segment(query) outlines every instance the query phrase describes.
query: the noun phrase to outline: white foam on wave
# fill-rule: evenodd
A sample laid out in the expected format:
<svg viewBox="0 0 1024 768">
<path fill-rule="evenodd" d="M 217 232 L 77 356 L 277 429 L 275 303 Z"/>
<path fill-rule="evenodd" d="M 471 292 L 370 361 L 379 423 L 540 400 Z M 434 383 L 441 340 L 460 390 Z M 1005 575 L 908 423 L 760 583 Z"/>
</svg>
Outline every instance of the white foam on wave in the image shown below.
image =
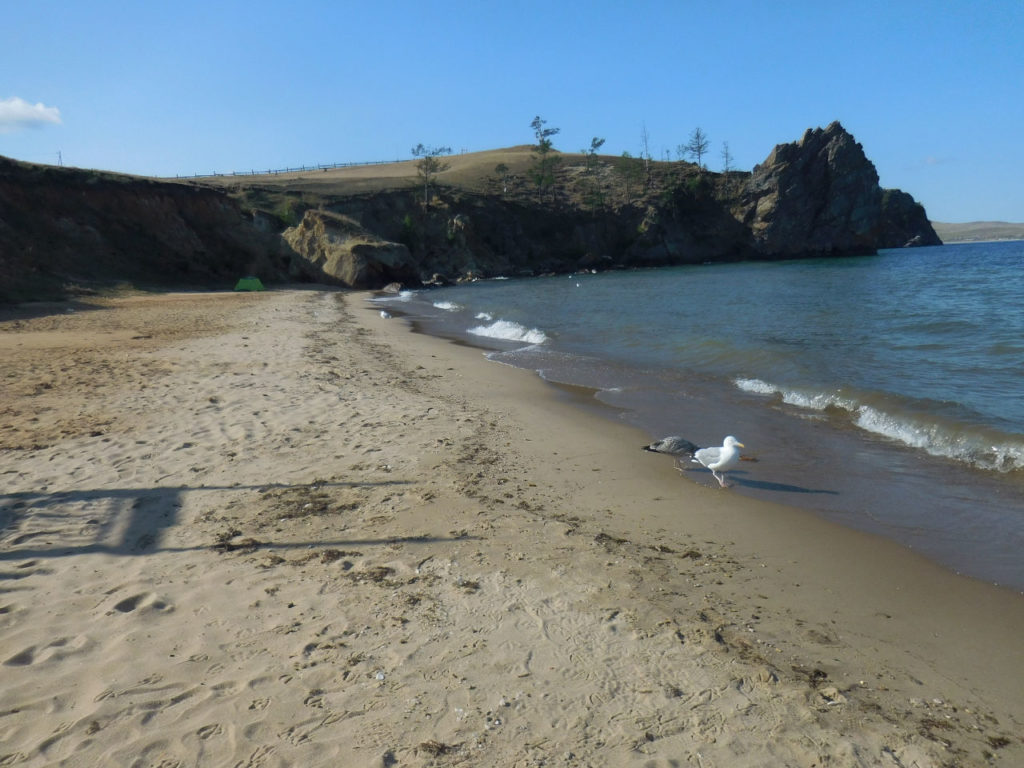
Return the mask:
<svg viewBox="0 0 1024 768">
<path fill-rule="evenodd" d="M 985 429 L 936 420 L 921 419 L 910 414 L 898 415 L 884 409 L 833 393 L 819 392 L 803 392 L 783 388 L 759 379 L 737 379 L 733 382 L 741 390 L 755 394 L 780 397 L 783 402 L 801 408 L 818 411 L 832 407 L 847 412 L 852 423 L 863 430 L 923 451 L 933 456 L 957 460 L 981 469 L 1004 472 L 1024 470 L 1024 442 L 1017 437 Z"/>
<path fill-rule="evenodd" d="M 485 312 L 480 312 L 475 315 L 475 319 L 484 321 L 489 322 L 493 320 L 492 314 Z"/>
<path fill-rule="evenodd" d="M 799 407 L 819 411 L 823 411 L 830 407 L 836 407 L 853 411 L 857 406 L 856 402 L 850 399 L 834 393 L 815 391 L 804 391 L 783 388 L 758 379 L 740 379 L 734 380 L 734 384 L 743 391 L 764 395 L 778 395 L 785 403 Z"/>
<path fill-rule="evenodd" d="M 859 427 L 867 431 L 893 439 L 912 447 L 927 450 L 935 444 L 936 426 L 929 427 L 909 420 L 896 418 L 878 409 L 868 406 L 862 406 L 857 409 L 854 423 Z"/>
<path fill-rule="evenodd" d="M 475 326 L 469 329 L 468 333 L 479 336 L 510 341 L 523 342 L 530 344 L 542 344 L 547 341 L 547 336 L 537 328 L 529 329 L 524 326 L 514 322 L 505 320 L 498 320 L 486 325 Z"/>
<path fill-rule="evenodd" d="M 911 417 L 897 416 L 863 404 L 857 410 L 854 422 L 860 428 L 924 451 L 933 456 L 948 458 L 964 462 L 981 469 L 1006 472 L 1024 469 L 1024 442 L 1009 435 L 995 433 L 989 430 L 926 422 Z"/>
<path fill-rule="evenodd" d="M 417 292 L 410 290 L 403 290 L 396 294 L 390 294 L 374 297 L 370 300 L 373 302 L 387 303 L 392 302 L 409 302 Z"/>
<path fill-rule="evenodd" d="M 462 307 L 454 302 L 448 301 L 438 301 L 433 303 L 433 307 L 447 311 L 458 311 Z"/>
<path fill-rule="evenodd" d="M 734 380 L 734 384 L 741 390 L 757 394 L 771 395 L 776 393 L 778 390 L 775 386 L 763 381 L 759 379 L 752 379 L 738 378 Z"/>
</svg>

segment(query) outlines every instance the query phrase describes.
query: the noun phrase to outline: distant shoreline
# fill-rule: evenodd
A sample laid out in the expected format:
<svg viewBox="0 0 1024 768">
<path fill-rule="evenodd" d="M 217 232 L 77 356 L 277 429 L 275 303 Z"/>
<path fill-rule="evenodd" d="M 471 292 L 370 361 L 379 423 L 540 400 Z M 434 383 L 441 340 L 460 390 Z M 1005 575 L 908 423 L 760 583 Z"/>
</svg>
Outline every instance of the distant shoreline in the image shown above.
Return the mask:
<svg viewBox="0 0 1024 768">
<path fill-rule="evenodd" d="M 1024 241 L 1024 237 L 1006 238 L 964 239 L 950 239 L 944 241 L 944 245 L 971 244 L 990 243 L 1017 242 Z"/>
<path fill-rule="evenodd" d="M 931 225 L 944 244 L 1018 241 L 1024 239 L 1024 223 L 989 221 L 982 221 L 959 223 L 949 223 L 932 221 Z"/>
</svg>

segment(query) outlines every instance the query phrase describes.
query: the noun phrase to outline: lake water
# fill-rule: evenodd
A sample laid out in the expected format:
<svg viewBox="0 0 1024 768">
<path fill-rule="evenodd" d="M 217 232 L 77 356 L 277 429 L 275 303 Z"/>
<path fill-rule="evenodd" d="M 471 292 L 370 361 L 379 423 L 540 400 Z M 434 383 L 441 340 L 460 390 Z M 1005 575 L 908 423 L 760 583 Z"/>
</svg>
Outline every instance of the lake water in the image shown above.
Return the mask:
<svg viewBox="0 0 1024 768">
<path fill-rule="evenodd" d="M 889 536 L 965 574 L 1024 591 L 1024 241 L 885 251 L 871 257 L 714 265 L 491 281 L 413 292 L 381 299 L 391 310 L 408 316 L 425 332 L 478 344 L 496 361 L 533 369 L 548 380 L 594 388 L 596 399 L 617 409 L 618 417 L 647 430 L 652 438 L 677 433 L 701 445 L 719 445 L 726 434 L 736 435 L 757 459 L 730 473 L 734 492 L 813 509 L 846 525 Z M 680 480 L 715 485 L 711 475 L 697 466 Z"/>
</svg>

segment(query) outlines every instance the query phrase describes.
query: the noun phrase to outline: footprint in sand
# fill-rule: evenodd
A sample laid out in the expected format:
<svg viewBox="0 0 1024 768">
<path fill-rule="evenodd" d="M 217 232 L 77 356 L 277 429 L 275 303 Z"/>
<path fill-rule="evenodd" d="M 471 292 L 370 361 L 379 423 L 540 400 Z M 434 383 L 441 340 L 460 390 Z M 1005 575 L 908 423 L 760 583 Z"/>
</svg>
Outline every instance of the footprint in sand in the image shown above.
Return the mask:
<svg viewBox="0 0 1024 768">
<path fill-rule="evenodd" d="M 32 664 L 35 660 L 36 646 L 30 646 L 30 647 L 5 660 L 3 664 L 7 666 L 27 666 Z"/>
<path fill-rule="evenodd" d="M 43 646 L 31 645 L 2 662 L 4 666 L 27 666 L 44 662 L 50 660 L 60 660 L 89 649 L 92 645 L 91 641 L 84 634 L 74 637 L 60 637 L 55 639 Z"/>
<path fill-rule="evenodd" d="M 22 534 L 15 537 L 9 542 L 9 545 L 16 546 L 24 543 L 34 538 L 51 534 L 57 534 L 60 532 L 56 530 L 41 530 Z"/>
<path fill-rule="evenodd" d="M 223 727 L 218 723 L 213 723 L 199 728 L 196 733 L 199 738 L 205 740 L 210 738 L 213 736 L 222 734 L 224 731 Z"/>
<path fill-rule="evenodd" d="M 141 593 L 123 599 L 116 603 L 111 610 L 107 611 L 106 615 L 112 615 L 116 612 L 125 613 L 129 613 L 139 610 L 166 612 L 170 612 L 174 607 L 153 593 Z"/>
</svg>

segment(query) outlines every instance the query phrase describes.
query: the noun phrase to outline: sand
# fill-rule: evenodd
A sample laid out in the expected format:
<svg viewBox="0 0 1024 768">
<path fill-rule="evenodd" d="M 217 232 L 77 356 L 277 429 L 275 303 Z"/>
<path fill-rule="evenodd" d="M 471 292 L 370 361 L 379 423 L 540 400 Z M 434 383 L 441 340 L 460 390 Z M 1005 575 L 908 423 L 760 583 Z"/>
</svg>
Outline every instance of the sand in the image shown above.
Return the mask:
<svg viewBox="0 0 1024 768">
<path fill-rule="evenodd" d="M 382 320 L 363 294 L 297 289 L 254 294 L 170 294 L 105 299 L 44 312 L 5 312 L 0 330 L 0 766 L 943 766 L 1024 765 L 1024 597 L 951 574 L 889 542 L 835 527 L 806 512 L 754 501 L 689 481 L 666 458 L 639 450 L 651 437 L 576 405 L 583 394 L 551 387 L 528 372 L 487 362 L 477 350 L 412 333 L 401 319 Z"/>
</svg>

